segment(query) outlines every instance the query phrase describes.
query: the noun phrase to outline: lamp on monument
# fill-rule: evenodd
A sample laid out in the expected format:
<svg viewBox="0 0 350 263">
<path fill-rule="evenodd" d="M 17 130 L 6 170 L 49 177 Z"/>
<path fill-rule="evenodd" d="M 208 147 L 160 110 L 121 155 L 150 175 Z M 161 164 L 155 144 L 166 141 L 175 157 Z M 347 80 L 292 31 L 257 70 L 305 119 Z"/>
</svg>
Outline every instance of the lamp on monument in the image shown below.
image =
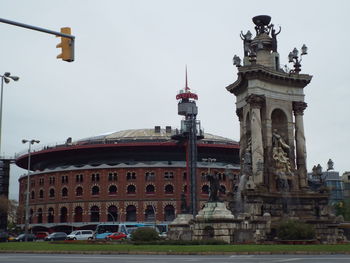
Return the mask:
<svg viewBox="0 0 350 263">
<path fill-rule="evenodd" d="M 301 55 L 306 55 L 307 53 L 308 48 L 307 47 L 304 43 L 301 49 Z"/>
<path fill-rule="evenodd" d="M 303 46 L 301 48 L 301 53 L 299 57 L 299 51 L 295 48 L 289 53 L 288 57 L 289 63 L 293 63 L 294 65 L 294 70 L 291 70 L 290 73 L 292 73 L 299 74 L 301 66 L 302 56 L 308 54 L 307 51 L 308 49 L 304 43 Z"/>
</svg>

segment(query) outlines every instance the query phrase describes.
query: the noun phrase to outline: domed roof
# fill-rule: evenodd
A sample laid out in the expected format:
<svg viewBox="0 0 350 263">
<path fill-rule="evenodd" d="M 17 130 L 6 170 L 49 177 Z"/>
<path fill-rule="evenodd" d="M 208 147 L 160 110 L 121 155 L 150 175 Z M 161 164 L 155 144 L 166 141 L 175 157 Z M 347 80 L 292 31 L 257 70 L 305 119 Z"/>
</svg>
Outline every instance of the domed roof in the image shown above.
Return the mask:
<svg viewBox="0 0 350 263">
<path fill-rule="evenodd" d="M 96 136 L 86 138 L 75 141 L 78 143 L 88 142 L 90 143 L 95 142 L 97 143 L 102 141 L 107 142 L 119 142 L 142 141 L 172 141 L 171 136 L 177 133 L 179 131 L 176 129 L 171 129 L 171 127 L 167 127 L 166 129 L 161 129 L 158 125 L 153 129 L 132 129 L 113 132 L 108 133 Z M 207 133 L 204 133 L 204 139 L 200 140 L 201 142 L 206 143 L 232 144 L 237 144 L 239 143 L 228 138 Z"/>
</svg>

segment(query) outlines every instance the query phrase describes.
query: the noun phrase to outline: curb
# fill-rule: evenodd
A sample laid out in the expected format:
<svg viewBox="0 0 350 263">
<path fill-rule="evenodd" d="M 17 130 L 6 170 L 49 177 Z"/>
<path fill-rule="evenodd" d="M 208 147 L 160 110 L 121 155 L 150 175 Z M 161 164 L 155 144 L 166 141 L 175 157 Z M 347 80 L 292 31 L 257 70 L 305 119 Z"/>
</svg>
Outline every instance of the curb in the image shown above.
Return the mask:
<svg viewBox="0 0 350 263">
<path fill-rule="evenodd" d="M 8 253 L 19 254 L 25 253 L 26 254 L 79 254 L 102 255 L 334 255 L 339 254 L 346 255 L 350 255 L 350 251 L 327 252 L 311 251 L 276 252 L 265 251 L 249 252 L 243 252 L 245 251 L 239 252 L 174 252 L 170 251 L 164 252 L 135 251 L 30 251 L 8 250 L 0 250 L 0 254 Z"/>
</svg>

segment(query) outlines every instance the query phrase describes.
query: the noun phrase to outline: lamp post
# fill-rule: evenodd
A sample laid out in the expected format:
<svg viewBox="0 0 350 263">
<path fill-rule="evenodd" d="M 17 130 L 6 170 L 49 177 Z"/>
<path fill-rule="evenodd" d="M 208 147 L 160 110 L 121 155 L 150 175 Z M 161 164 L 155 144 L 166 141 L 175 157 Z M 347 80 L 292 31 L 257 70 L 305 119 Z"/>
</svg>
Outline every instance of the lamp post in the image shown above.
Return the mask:
<svg viewBox="0 0 350 263">
<path fill-rule="evenodd" d="M 17 76 L 11 76 L 11 73 L 7 72 L 6 72 L 2 75 L 0 75 L 1 81 L 1 91 L 0 108 L 0 157 L 1 155 L 1 139 L 2 121 L 2 114 L 3 96 L 3 91 L 4 81 L 7 85 L 9 83 L 11 79 L 14 81 L 18 81 L 19 79 L 19 77 Z"/>
<path fill-rule="evenodd" d="M 216 162 L 216 159 L 214 158 L 203 158 L 202 160 L 203 162 L 207 162 L 208 164 L 208 175 L 210 175 L 210 164 L 208 163 Z"/>
<path fill-rule="evenodd" d="M 22 142 L 23 144 L 27 143 L 29 144 L 28 151 L 28 164 L 27 169 L 28 167 L 27 178 L 26 196 L 25 211 L 25 242 L 27 242 L 28 235 L 29 219 L 29 197 L 30 173 L 31 155 L 31 145 L 35 143 L 39 143 L 41 141 L 37 140 L 33 140 L 35 139 L 29 140 L 23 139 Z"/>
</svg>

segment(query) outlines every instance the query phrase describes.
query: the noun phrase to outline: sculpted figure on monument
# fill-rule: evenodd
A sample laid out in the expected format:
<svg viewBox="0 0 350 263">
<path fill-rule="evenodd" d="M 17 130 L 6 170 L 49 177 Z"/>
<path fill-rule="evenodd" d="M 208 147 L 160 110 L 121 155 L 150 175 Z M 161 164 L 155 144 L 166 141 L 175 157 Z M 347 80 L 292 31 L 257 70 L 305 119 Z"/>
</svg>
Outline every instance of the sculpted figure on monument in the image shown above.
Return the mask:
<svg viewBox="0 0 350 263">
<path fill-rule="evenodd" d="M 276 29 L 275 31 L 274 26 L 275 25 L 271 24 L 271 29 L 272 45 L 272 50 L 273 52 L 277 52 L 277 36 L 281 31 L 281 27 L 279 27 L 279 30 L 276 34 Z"/>
<path fill-rule="evenodd" d="M 243 41 L 244 52 L 244 56 L 248 56 L 250 49 L 250 45 L 252 41 L 252 35 L 250 31 L 248 30 L 246 34 L 245 33 L 244 35 L 242 30 L 240 36 Z"/>
<path fill-rule="evenodd" d="M 282 137 L 277 131 L 277 129 L 273 129 L 272 140 L 272 147 L 273 145 L 272 153 L 272 157 L 274 161 L 275 159 L 275 164 L 276 172 L 281 173 L 281 172 L 285 174 L 291 174 L 291 165 L 290 160 L 288 155 L 290 148 L 288 144 L 284 141 Z"/>
<path fill-rule="evenodd" d="M 334 163 L 330 158 L 329 161 L 327 163 L 327 171 L 332 170 L 334 170 Z"/>
<path fill-rule="evenodd" d="M 251 138 L 249 138 L 248 141 L 247 146 L 244 153 L 243 160 L 243 170 L 244 174 L 249 175 L 251 174 L 252 170 L 252 163 L 251 146 Z"/>
</svg>

